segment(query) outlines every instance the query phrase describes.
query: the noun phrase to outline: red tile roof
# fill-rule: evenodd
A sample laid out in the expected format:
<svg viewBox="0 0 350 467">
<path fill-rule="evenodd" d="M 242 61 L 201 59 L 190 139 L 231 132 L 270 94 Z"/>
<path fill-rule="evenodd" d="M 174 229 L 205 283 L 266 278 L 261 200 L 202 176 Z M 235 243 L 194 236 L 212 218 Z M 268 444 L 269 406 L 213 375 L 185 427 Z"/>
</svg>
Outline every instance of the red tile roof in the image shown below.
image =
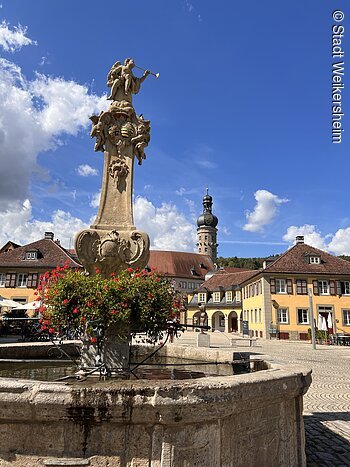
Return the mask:
<svg viewBox="0 0 350 467">
<path fill-rule="evenodd" d="M 77 268 L 82 266 L 76 261 L 72 257 L 61 245 L 50 239 L 41 239 L 41 240 L 22 246 L 6 252 L 0 253 L 0 267 L 14 267 L 12 268 L 25 267 L 54 268 L 57 266 L 63 266 L 66 262 L 70 266 L 68 267 Z M 27 260 L 25 259 L 27 251 L 38 251 L 38 258 L 34 260 Z"/>
<path fill-rule="evenodd" d="M 210 271 L 214 269 L 214 265 L 211 259 L 208 255 L 186 252 L 152 250 L 150 250 L 150 259 L 148 265 L 150 268 L 154 268 L 160 275 L 168 277 L 176 277 L 183 278 L 200 279 L 204 280 L 205 275 Z"/>
<path fill-rule="evenodd" d="M 197 290 L 202 290 L 215 291 L 221 289 L 219 288 L 229 289 L 235 286 L 238 286 L 245 281 L 256 275 L 259 271 L 255 270 L 242 270 L 239 272 L 228 273 L 224 270 L 219 270 L 209 279 L 202 284 Z"/>
<path fill-rule="evenodd" d="M 324 251 L 303 243 L 298 243 L 288 250 L 272 263 L 267 266 L 263 271 L 267 273 L 292 273 L 326 275 L 333 274 L 346 275 L 350 274 L 350 262 L 334 256 Z M 320 257 L 320 264 L 309 264 L 309 258 L 311 256 Z"/>
</svg>

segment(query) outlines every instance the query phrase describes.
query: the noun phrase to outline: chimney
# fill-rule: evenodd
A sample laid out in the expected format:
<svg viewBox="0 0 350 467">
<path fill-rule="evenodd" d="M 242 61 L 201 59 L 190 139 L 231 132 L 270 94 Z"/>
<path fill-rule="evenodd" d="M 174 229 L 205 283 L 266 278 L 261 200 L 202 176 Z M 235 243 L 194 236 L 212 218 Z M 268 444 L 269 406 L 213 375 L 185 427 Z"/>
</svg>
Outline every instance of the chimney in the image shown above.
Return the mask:
<svg viewBox="0 0 350 467">
<path fill-rule="evenodd" d="M 54 233 L 52 232 L 45 232 L 44 239 L 51 240 L 55 239 L 54 238 Z"/>
<path fill-rule="evenodd" d="M 296 236 L 296 244 L 304 244 L 304 236 L 303 236 L 299 235 L 301 236 Z"/>
</svg>

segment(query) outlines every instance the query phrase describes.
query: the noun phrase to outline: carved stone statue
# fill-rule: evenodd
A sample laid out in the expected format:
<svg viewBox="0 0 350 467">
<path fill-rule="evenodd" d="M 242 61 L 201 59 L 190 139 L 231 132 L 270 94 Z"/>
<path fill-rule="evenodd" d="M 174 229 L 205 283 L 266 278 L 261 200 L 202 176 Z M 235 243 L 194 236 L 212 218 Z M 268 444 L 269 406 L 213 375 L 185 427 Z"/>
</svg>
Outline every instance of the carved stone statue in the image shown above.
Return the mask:
<svg viewBox="0 0 350 467">
<path fill-rule="evenodd" d="M 133 220 L 132 201 L 134 161 L 135 156 L 140 166 L 146 158 L 145 150 L 150 140 L 150 121 L 136 115 L 132 101 L 132 94 L 138 94 L 141 84 L 151 72 L 145 70 L 143 76 L 139 78 L 134 76 L 133 71 L 135 64 L 132 59 L 127 58 L 123 65 L 118 60 L 111 68 L 107 77 L 107 86 L 111 88 L 108 99 L 112 101 L 108 110 L 90 117 L 92 123 L 91 136 L 96 138 L 94 150 L 104 152 L 104 166 L 101 196 L 97 217 L 90 229 L 79 232 L 75 241 L 75 246 L 79 259 L 89 274 L 94 274 L 98 268 L 103 276 L 108 277 L 112 271 L 116 273 L 129 267 L 142 268 L 147 264 L 149 257 L 149 239 L 147 234 L 136 230 Z"/>
</svg>

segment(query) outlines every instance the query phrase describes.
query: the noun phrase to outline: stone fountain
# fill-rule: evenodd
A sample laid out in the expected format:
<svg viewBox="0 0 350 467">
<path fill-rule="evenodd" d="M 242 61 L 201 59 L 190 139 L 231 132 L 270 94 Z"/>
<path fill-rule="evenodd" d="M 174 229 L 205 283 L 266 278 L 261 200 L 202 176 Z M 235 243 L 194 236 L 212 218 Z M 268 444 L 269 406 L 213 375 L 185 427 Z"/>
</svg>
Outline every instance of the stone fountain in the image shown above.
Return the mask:
<svg viewBox="0 0 350 467">
<path fill-rule="evenodd" d="M 266 361 L 262 370 L 245 374 L 203 377 L 195 380 L 133 380 L 70 383 L 0 378 L 0 467 L 82 466 L 101 467 L 235 467 L 305 466 L 304 433 L 302 414 L 303 395 L 308 389 L 311 379 L 308 369 Z M 110 88 L 110 109 L 91 118 L 93 125 L 90 135 L 96 138 L 95 150 L 104 152 L 104 169 L 101 199 L 97 217 L 90 229 L 80 232 L 76 239 L 76 251 L 88 274 L 95 274 L 97 267 L 104 277 L 128 267 L 145 267 L 149 256 L 149 240 L 147 234 L 136 230 L 132 214 L 132 185 L 135 156 L 140 166 L 146 157 L 144 151 L 150 139 L 150 122 L 136 115 L 132 102 L 132 95 L 137 93 L 148 72 L 139 79 L 133 75 L 134 61 L 128 58 L 123 64 L 116 62 L 108 74 L 107 83 Z M 165 357 L 173 357 L 211 363 L 224 362 L 231 364 L 236 357 L 236 352 L 213 349 L 198 349 L 171 344 L 163 347 L 159 352 Z M 111 330 L 102 360 L 108 365 L 128 365 L 129 338 L 117 343 Z M 16 358 L 15 355 L 44 355 L 46 343 L 19 346 L 0 346 L 0 358 Z M 83 351 L 83 362 L 87 367 L 94 366 L 96 356 L 91 345 L 85 344 Z M 143 356 L 150 352 L 150 347 L 142 346 L 133 350 Z"/>
</svg>

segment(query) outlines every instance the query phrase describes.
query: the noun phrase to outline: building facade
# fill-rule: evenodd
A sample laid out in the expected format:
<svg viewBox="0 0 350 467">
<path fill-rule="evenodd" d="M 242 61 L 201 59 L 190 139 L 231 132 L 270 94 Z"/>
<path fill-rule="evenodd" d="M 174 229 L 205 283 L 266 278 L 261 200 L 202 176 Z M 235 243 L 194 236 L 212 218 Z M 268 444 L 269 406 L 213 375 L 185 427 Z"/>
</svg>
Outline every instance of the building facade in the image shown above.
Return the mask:
<svg viewBox="0 0 350 467">
<path fill-rule="evenodd" d="M 198 288 L 193 293 L 188 295 L 188 303 L 187 308 L 186 323 L 192 325 L 206 324 L 210 326 L 212 331 L 231 332 L 243 332 L 242 313 L 242 302 L 241 283 L 255 275 L 257 271 L 249 271 L 236 268 L 225 268 L 217 271 Z"/>
<path fill-rule="evenodd" d="M 324 330 L 329 334 L 350 332 L 350 263 L 304 243 L 303 237 L 297 237 L 296 244 L 277 259 L 269 264 L 265 264 L 264 268 L 242 283 L 242 319 L 248 322 L 250 334 L 258 337 L 297 340 L 308 340 L 310 336 L 311 319 L 312 313 L 317 330 Z"/>
<path fill-rule="evenodd" d="M 40 276 L 46 272 L 54 269 L 58 266 L 63 266 L 66 264 L 71 268 L 81 268 L 81 266 L 74 257 L 55 240 L 53 232 L 46 232 L 44 239 L 22 246 L 9 242 L 4 246 L 10 246 L 7 248 L 3 248 L 0 254 L 0 295 L 5 298 L 23 304 L 34 301 L 36 297 L 34 293 L 39 283 Z"/>
</svg>

